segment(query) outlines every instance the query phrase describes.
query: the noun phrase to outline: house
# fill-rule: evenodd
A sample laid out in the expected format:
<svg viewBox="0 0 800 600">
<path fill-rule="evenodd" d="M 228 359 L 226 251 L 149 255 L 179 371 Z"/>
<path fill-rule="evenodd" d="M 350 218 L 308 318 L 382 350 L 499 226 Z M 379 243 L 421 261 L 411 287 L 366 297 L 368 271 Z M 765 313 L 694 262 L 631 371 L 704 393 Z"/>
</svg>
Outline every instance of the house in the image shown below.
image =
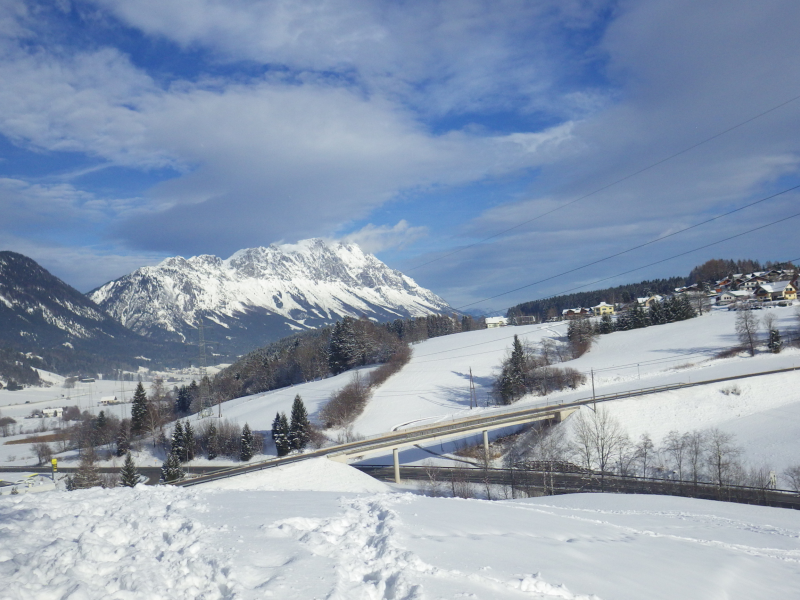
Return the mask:
<svg viewBox="0 0 800 600">
<path fill-rule="evenodd" d="M 767 278 L 760 275 L 754 275 L 742 281 L 737 286 L 738 290 L 748 291 L 752 292 L 760 285 L 768 282 Z"/>
<path fill-rule="evenodd" d="M 105 406 L 118 403 L 117 397 L 115 396 L 103 396 L 99 401 L 100 406 Z"/>
<path fill-rule="evenodd" d="M 591 316 L 592 312 L 591 309 L 587 308 L 577 307 L 579 308 L 564 309 L 562 312 L 562 318 L 569 320 L 588 317 Z"/>
<path fill-rule="evenodd" d="M 49 417 L 49 418 L 62 417 L 63 411 L 63 407 L 57 407 L 53 408 L 44 408 L 42 411 L 42 416 L 46 418 Z"/>
<path fill-rule="evenodd" d="M 508 325 L 508 319 L 504 317 L 489 317 L 485 319 L 487 329 L 488 328 L 492 328 L 503 327 Z"/>
<path fill-rule="evenodd" d="M 797 291 L 790 281 L 780 281 L 772 283 L 765 283 L 758 286 L 754 292 L 754 296 L 761 301 L 766 301 L 787 300 L 792 301 L 797 299 Z"/>
<path fill-rule="evenodd" d="M 636 299 L 638 304 L 643 307 L 648 308 L 655 302 L 661 302 L 663 298 L 659 295 L 650 295 L 652 296 L 638 298 Z"/>
<path fill-rule="evenodd" d="M 716 295 L 716 303 L 720 305 L 724 305 L 746 300 L 750 299 L 753 297 L 751 293 L 746 291 L 726 291 Z"/>
<path fill-rule="evenodd" d="M 604 300 L 601 303 L 591 308 L 595 316 L 600 316 L 608 314 L 614 314 L 614 305 L 608 304 Z"/>
</svg>

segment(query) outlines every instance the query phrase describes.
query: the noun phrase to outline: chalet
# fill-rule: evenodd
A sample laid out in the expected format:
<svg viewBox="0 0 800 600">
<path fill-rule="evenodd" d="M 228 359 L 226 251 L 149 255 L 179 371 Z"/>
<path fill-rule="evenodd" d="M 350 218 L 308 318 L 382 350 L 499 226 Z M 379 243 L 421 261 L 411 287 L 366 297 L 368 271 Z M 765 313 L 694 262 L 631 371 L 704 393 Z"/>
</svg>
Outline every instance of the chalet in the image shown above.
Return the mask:
<svg viewBox="0 0 800 600">
<path fill-rule="evenodd" d="M 508 325 L 508 319 L 504 317 L 489 317 L 485 319 L 487 329 L 488 328 L 504 327 Z"/>
<path fill-rule="evenodd" d="M 562 312 L 562 318 L 569 320 L 588 317 L 591 316 L 592 312 L 591 309 L 587 308 L 577 307 L 579 308 L 564 309 Z"/>
<path fill-rule="evenodd" d="M 754 298 L 749 291 L 724 291 L 716 296 L 716 303 L 720 305 L 725 305 Z"/>
<path fill-rule="evenodd" d="M 609 315 L 614 314 L 614 305 L 602 301 L 601 303 L 591 308 L 595 316 Z"/>
<path fill-rule="evenodd" d="M 797 299 L 797 289 L 788 281 L 779 281 L 772 283 L 765 283 L 757 287 L 754 293 L 755 297 L 762 301 L 789 300 L 790 301 Z"/>
<path fill-rule="evenodd" d="M 657 302 L 661 302 L 663 298 L 659 295 L 650 295 L 652 296 L 638 298 L 636 299 L 638 304 L 643 307 L 650 307 L 653 303 Z"/>
<path fill-rule="evenodd" d="M 761 275 L 754 275 L 742 281 L 737 285 L 737 289 L 741 291 L 748 291 L 752 292 L 762 284 L 768 283 L 767 278 Z"/>
</svg>

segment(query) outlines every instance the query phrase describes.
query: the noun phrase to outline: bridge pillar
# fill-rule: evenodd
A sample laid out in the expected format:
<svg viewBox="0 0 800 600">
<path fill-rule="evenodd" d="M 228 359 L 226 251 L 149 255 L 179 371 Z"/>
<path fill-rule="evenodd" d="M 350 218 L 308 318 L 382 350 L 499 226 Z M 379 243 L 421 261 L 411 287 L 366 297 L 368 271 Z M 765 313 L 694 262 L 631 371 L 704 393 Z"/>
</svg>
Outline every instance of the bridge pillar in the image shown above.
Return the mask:
<svg viewBox="0 0 800 600">
<path fill-rule="evenodd" d="M 483 433 L 483 440 L 485 456 L 486 460 L 488 460 L 489 454 L 488 430 L 484 430 Z"/>
<path fill-rule="evenodd" d="M 400 478 L 399 452 L 397 447 L 393 449 L 394 473 L 395 483 L 399 485 L 401 481 Z"/>
</svg>

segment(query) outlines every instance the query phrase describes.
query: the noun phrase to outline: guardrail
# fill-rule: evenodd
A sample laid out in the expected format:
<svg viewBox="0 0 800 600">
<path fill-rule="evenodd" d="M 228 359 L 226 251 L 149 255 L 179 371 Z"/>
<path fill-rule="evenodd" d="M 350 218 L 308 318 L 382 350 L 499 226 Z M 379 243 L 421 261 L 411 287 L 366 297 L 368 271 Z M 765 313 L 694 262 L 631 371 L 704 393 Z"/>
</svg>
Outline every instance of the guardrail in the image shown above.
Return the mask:
<svg viewBox="0 0 800 600">
<path fill-rule="evenodd" d="M 567 402 L 529 404 L 523 407 L 515 406 L 486 410 L 477 415 L 451 420 L 445 423 L 419 426 L 394 432 L 373 435 L 360 440 L 337 445 L 300 455 L 266 460 L 226 469 L 207 475 L 170 483 L 180 486 L 188 486 L 221 479 L 319 456 L 350 454 L 360 451 L 366 452 L 398 444 L 422 441 L 426 439 L 473 429 L 483 425 L 496 425 L 526 417 L 530 417 L 587 405 L 693 387 L 759 376 L 796 371 L 796 367 L 786 368 L 692 382 L 654 386 L 601 395 L 590 396 Z"/>
<path fill-rule="evenodd" d="M 525 469 L 495 469 L 455 467 L 400 466 L 401 478 L 408 480 L 435 482 L 444 486 L 452 481 L 505 486 L 518 490 L 526 495 L 561 495 L 575 493 L 612 493 L 669 495 L 794 509 L 800 511 L 800 493 L 790 490 L 734 485 L 718 485 L 706 482 L 649 478 L 595 473 L 582 473 Z M 356 468 L 380 480 L 394 481 L 394 467 L 383 465 L 355 465 Z"/>
</svg>

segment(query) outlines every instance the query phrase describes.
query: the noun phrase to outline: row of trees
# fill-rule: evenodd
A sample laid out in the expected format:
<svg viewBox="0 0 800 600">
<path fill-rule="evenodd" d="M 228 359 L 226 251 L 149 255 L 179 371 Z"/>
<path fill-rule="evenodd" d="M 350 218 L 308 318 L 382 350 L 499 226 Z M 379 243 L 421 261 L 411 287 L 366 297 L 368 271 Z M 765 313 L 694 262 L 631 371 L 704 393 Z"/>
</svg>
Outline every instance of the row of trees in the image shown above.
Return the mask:
<svg viewBox="0 0 800 600">
<path fill-rule="evenodd" d="M 523 344 L 515 334 L 511 352 L 501 365 L 501 371 L 494 384 L 493 394 L 497 403 L 505 405 L 510 404 L 528 393 L 543 395 L 566 388 L 574 389 L 585 382 L 585 376 L 573 368 L 562 368 L 550 366 L 557 362 L 562 362 L 574 357 L 573 351 L 550 339 L 543 340 L 538 348 Z"/>
<path fill-rule="evenodd" d="M 387 363 L 409 344 L 444 335 L 485 328 L 485 321 L 468 316 L 430 315 L 411 319 L 399 319 L 383 324 L 375 323 L 365 318 L 357 319 L 346 317 L 334 325 L 283 339 L 248 354 L 218 374 L 210 384 L 214 403 L 238 397 L 290 386 L 327 377 L 361 366 Z"/>
<path fill-rule="evenodd" d="M 313 431 L 307 415 L 307 411 L 300 395 L 296 395 L 291 410 L 291 419 L 287 419 L 286 413 L 277 413 L 272 425 L 272 437 L 278 456 L 285 456 L 293 450 L 302 451 L 311 441 Z"/>
<path fill-rule="evenodd" d="M 658 444 L 646 432 L 636 440 L 632 440 L 622 426 L 602 405 L 594 411 L 583 409 L 572 419 L 569 428 L 558 426 L 533 428 L 521 436 L 505 455 L 507 466 L 530 466 L 555 465 L 553 470 L 564 470 L 562 465 L 574 463 L 597 474 L 602 479 L 608 475 L 636 476 L 688 482 L 693 484 L 708 483 L 719 486 L 732 485 L 747 485 L 760 488 L 776 487 L 777 475 L 769 465 L 749 466 L 744 461 L 744 451 L 732 434 L 713 428 L 685 432 L 671 431 Z M 783 473 L 783 483 L 800 492 L 800 467 L 792 467 Z"/>
</svg>

